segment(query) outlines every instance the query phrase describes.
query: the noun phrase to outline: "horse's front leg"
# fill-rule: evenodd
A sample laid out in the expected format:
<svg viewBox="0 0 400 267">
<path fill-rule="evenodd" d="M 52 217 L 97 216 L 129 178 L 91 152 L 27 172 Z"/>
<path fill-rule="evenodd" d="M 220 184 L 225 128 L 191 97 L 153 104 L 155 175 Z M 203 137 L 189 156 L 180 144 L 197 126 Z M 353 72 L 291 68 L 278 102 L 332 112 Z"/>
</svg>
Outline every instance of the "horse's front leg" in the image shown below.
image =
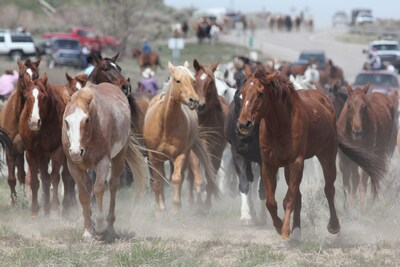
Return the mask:
<svg viewBox="0 0 400 267">
<path fill-rule="evenodd" d="M 87 184 L 90 179 L 86 171 L 79 168 L 76 164 L 69 160 L 67 160 L 67 165 L 69 170 L 77 185 L 79 198 L 80 203 L 82 207 L 82 212 L 84 219 L 84 232 L 83 237 L 92 237 L 95 233 L 94 224 L 91 218 L 92 213 L 90 205 L 90 199 L 91 189 L 87 189 Z"/>
<path fill-rule="evenodd" d="M 52 197 L 51 202 L 51 210 L 57 213 L 59 213 L 59 208 L 60 204 L 58 194 L 58 190 L 60 179 L 60 170 L 63 163 L 65 157 L 62 146 L 60 146 L 51 156 L 51 161 L 52 169 L 50 175 L 51 183 L 53 187 Z"/>
<path fill-rule="evenodd" d="M 165 204 L 164 185 L 165 174 L 164 173 L 164 164 L 162 160 L 157 158 L 152 152 L 149 152 L 149 161 L 152 167 L 151 170 L 152 177 L 151 181 L 151 185 L 154 193 L 156 205 L 157 205 L 157 213 L 162 212 L 164 212 L 166 208 Z"/>
<path fill-rule="evenodd" d="M 188 164 L 189 170 L 189 174 L 188 178 L 189 182 L 189 202 L 193 204 L 193 187 L 196 193 L 196 203 L 198 206 L 202 205 L 201 192 L 202 192 L 203 180 L 203 175 L 202 177 L 200 162 L 198 158 L 194 153 L 192 150 L 189 155 Z"/>
<path fill-rule="evenodd" d="M 50 213 L 50 189 L 51 181 L 50 176 L 48 172 L 48 168 L 50 160 L 50 157 L 47 155 L 40 155 L 42 156 L 38 156 L 38 167 L 40 172 L 40 176 L 42 183 L 42 188 L 44 195 L 44 207 L 45 215 L 49 215 Z"/>
<path fill-rule="evenodd" d="M 38 169 L 37 160 L 35 156 L 33 156 L 31 152 L 27 150 L 26 153 L 26 157 L 31 175 L 31 180 L 30 184 L 32 192 L 31 214 L 33 216 L 37 216 L 38 214 L 39 207 L 38 202 L 38 192 L 39 186 L 38 173 Z"/>
<path fill-rule="evenodd" d="M 279 234 L 281 234 L 282 222 L 277 213 L 277 203 L 275 198 L 275 194 L 277 183 L 276 177 L 278 169 L 278 168 L 274 167 L 270 165 L 263 159 L 261 173 L 262 171 L 262 180 L 263 180 L 266 197 L 266 205 L 269 212 L 272 218 L 273 224 L 276 230 Z"/>
<path fill-rule="evenodd" d="M 186 154 L 181 154 L 176 157 L 176 158 L 174 162 L 174 166 L 175 166 L 174 172 L 172 176 L 173 190 L 173 212 L 176 213 L 180 210 L 181 206 L 181 193 L 182 183 L 183 179 L 182 179 L 184 172 L 186 166 L 187 156 Z"/>
<path fill-rule="evenodd" d="M 96 235 L 102 236 L 106 230 L 105 217 L 103 210 L 103 198 L 105 190 L 105 181 L 108 176 L 110 168 L 110 160 L 106 155 L 96 164 L 95 169 L 96 175 L 96 179 L 93 190 L 96 198 L 96 208 L 97 206 L 96 214 L 97 212 L 96 221 Z"/>
<path fill-rule="evenodd" d="M 294 162 L 289 164 L 289 166 L 285 167 L 285 176 L 288 187 L 286 195 L 283 201 L 283 206 L 285 211 L 281 233 L 281 237 L 284 239 L 288 239 L 290 234 L 290 221 L 292 212 L 296 209 L 293 226 L 295 228 L 300 228 L 300 213 L 301 205 L 300 209 L 297 202 L 301 198 L 300 189 L 300 185 L 302 178 L 304 166 L 304 158 L 298 157 Z"/>
</svg>

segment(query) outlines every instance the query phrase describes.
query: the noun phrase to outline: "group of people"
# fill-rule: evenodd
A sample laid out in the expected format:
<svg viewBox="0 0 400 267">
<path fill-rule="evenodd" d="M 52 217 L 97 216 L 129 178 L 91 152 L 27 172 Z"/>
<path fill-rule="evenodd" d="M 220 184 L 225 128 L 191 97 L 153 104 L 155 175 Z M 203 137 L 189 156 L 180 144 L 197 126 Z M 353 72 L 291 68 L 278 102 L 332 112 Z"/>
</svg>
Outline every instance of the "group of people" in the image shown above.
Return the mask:
<svg viewBox="0 0 400 267">
<path fill-rule="evenodd" d="M 375 53 L 370 53 L 368 56 L 368 60 L 364 66 L 364 70 L 385 70 L 393 72 L 397 72 L 396 68 L 391 64 L 387 62 L 383 63 L 382 62 L 380 57 Z"/>
</svg>

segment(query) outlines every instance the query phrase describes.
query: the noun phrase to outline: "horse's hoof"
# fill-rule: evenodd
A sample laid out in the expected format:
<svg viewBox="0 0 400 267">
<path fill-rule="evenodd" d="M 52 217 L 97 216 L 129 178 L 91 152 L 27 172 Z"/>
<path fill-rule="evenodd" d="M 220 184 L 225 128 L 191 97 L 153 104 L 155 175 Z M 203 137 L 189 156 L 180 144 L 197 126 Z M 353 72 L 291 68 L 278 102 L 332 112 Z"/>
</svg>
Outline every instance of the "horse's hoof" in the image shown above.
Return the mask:
<svg viewBox="0 0 400 267">
<path fill-rule="evenodd" d="M 85 229 L 82 237 L 84 240 L 92 240 L 93 236 L 90 232 L 89 230 Z"/>
<path fill-rule="evenodd" d="M 327 225 L 327 229 L 330 234 L 336 234 L 340 232 L 340 226 L 338 223 L 337 226 L 332 226 L 332 224 L 330 223 Z"/>
<path fill-rule="evenodd" d="M 240 225 L 243 226 L 250 226 L 254 224 L 254 222 L 252 218 L 240 218 Z"/>
<path fill-rule="evenodd" d="M 298 242 L 300 243 L 302 240 L 302 236 L 300 228 L 297 228 L 297 227 L 293 229 L 291 236 L 291 241 Z"/>
</svg>

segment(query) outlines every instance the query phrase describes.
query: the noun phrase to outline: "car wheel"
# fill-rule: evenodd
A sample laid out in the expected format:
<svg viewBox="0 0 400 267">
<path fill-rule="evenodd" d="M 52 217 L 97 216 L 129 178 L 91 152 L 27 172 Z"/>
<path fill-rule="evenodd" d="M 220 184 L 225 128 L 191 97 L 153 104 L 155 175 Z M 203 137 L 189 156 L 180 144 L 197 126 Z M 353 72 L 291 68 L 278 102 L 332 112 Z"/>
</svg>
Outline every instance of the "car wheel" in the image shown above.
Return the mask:
<svg viewBox="0 0 400 267">
<path fill-rule="evenodd" d="M 21 51 L 12 51 L 10 55 L 11 58 L 15 63 L 17 60 L 21 60 L 23 55 Z"/>
</svg>

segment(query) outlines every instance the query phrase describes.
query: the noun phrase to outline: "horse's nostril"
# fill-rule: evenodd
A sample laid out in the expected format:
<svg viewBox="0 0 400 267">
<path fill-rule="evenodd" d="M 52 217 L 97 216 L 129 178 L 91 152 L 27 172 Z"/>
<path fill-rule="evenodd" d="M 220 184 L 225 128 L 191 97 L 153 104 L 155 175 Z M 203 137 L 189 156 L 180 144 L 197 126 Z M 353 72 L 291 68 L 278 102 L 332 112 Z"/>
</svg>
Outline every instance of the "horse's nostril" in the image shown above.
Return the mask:
<svg viewBox="0 0 400 267">
<path fill-rule="evenodd" d="M 85 152 L 84 148 L 83 150 L 82 148 L 81 151 L 80 156 L 83 156 Z"/>
<path fill-rule="evenodd" d="M 193 103 L 194 101 L 194 99 L 193 98 L 189 98 L 189 102 Z"/>
<path fill-rule="evenodd" d="M 246 124 L 246 128 L 250 128 L 252 124 L 252 122 L 251 121 L 247 121 Z"/>
<path fill-rule="evenodd" d="M 40 128 L 41 125 L 41 120 L 39 119 L 37 123 Z"/>
</svg>

